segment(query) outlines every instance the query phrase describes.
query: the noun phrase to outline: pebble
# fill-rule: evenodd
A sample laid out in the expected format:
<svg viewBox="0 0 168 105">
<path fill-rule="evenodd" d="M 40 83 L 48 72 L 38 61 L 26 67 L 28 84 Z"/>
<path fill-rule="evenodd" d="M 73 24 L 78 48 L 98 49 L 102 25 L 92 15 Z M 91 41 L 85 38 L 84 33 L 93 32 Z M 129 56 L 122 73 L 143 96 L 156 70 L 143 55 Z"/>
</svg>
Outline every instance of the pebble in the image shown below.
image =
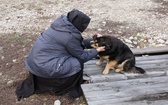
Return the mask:
<svg viewBox="0 0 168 105">
<path fill-rule="evenodd" d="M 102 26 L 105 26 L 106 25 L 106 21 L 103 21 L 102 24 Z"/>
<path fill-rule="evenodd" d="M 61 102 L 58 100 L 57 99 L 54 103 L 54 105 L 61 105 Z"/>
<path fill-rule="evenodd" d="M 131 48 L 133 48 L 135 47 L 131 44 L 127 44 L 129 43 L 126 44 Z"/>
<path fill-rule="evenodd" d="M 139 38 L 135 37 L 134 36 L 134 40 L 137 40 Z"/>
<path fill-rule="evenodd" d="M 102 31 L 104 29 L 99 28 L 98 31 Z"/>
<path fill-rule="evenodd" d="M 168 45 L 168 40 L 164 43 L 167 45 Z"/>
<path fill-rule="evenodd" d="M 133 44 L 137 45 L 139 43 L 137 41 L 133 41 Z"/>
<path fill-rule="evenodd" d="M 0 46 L 0 50 L 2 50 L 4 48 Z"/>
<path fill-rule="evenodd" d="M 11 47 L 14 47 L 16 45 L 12 44 L 11 43 Z"/>
<path fill-rule="evenodd" d="M 5 57 L 3 56 L 1 56 L 1 60 L 4 60 Z"/>
<path fill-rule="evenodd" d="M 165 46 L 165 44 L 156 44 L 155 47 L 161 47 Z"/>
<path fill-rule="evenodd" d="M 10 17 L 6 17 L 5 21 L 6 20 L 10 20 Z"/>
<path fill-rule="evenodd" d="M 159 39 L 156 41 L 162 44 L 166 42 L 162 39 Z"/>
<path fill-rule="evenodd" d="M 8 87 L 9 86 L 13 85 L 14 81 L 12 80 L 11 80 L 7 82 Z"/>
<path fill-rule="evenodd" d="M 131 44 L 132 44 L 132 41 L 128 39 L 124 39 L 125 42 Z"/>
<path fill-rule="evenodd" d="M 147 41 L 150 43 L 154 43 L 154 40 L 150 39 Z"/>
<path fill-rule="evenodd" d="M 49 99 L 45 98 L 42 100 L 46 101 Z"/>
<path fill-rule="evenodd" d="M 107 31 L 110 33 L 112 33 L 112 31 L 110 30 Z"/>
<path fill-rule="evenodd" d="M 0 46 L 0 53 L 3 53 L 3 47 Z"/>
<path fill-rule="evenodd" d="M 133 40 L 135 38 L 132 36 L 128 39 Z"/>
<path fill-rule="evenodd" d="M 0 76 L 2 76 L 2 73 L 0 73 Z"/>
<path fill-rule="evenodd" d="M 15 59 L 11 60 L 14 62 L 12 63 L 16 63 L 17 60 Z"/>
<path fill-rule="evenodd" d="M 25 52 L 26 50 L 26 48 L 23 48 L 22 51 Z"/>
</svg>

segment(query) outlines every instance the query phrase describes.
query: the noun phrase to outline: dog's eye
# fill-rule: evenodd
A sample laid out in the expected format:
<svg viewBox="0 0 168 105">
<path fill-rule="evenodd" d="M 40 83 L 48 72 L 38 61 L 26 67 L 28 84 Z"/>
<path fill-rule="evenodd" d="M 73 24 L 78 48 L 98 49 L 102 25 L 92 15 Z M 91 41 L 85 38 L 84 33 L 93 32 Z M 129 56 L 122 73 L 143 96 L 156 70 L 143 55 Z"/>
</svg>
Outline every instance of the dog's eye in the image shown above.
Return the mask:
<svg viewBox="0 0 168 105">
<path fill-rule="evenodd" d="M 105 42 L 103 42 L 98 45 L 100 46 L 106 46 L 108 44 Z"/>
<path fill-rule="evenodd" d="M 108 44 L 106 44 L 105 49 L 110 49 L 110 45 Z"/>
</svg>

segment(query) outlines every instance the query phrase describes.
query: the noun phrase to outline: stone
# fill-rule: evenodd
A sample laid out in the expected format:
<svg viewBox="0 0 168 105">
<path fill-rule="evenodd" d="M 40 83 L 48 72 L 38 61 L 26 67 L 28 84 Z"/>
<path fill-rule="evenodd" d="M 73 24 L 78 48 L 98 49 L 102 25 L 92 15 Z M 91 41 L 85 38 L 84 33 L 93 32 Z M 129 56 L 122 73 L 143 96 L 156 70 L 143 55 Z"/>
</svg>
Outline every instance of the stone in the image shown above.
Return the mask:
<svg viewBox="0 0 168 105">
<path fill-rule="evenodd" d="M 133 44 L 137 45 L 138 44 L 137 41 L 133 41 Z"/>
<path fill-rule="evenodd" d="M 9 86 L 12 86 L 14 82 L 15 81 L 11 80 L 7 82 L 8 87 Z"/>
<path fill-rule="evenodd" d="M 132 41 L 128 39 L 124 39 L 125 42 L 131 44 L 132 44 Z"/>
<path fill-rule="evenodd" d="M 168 45 L 168 40 L 164 43 L 167 45 Z"/>
<path fill-rule="evenodd" d="M 159 39 L 156 41 L 162 44 L 166 42 L 162 39 Z"/>
<path fill-rule="evenodd" d="M 102 26 L 105 26 L 106 24 L 106 22 L 104 20 L 102 23 Z"/>
<path fill-rule="evenodd" d="M 17 60 L 15 59 L 11 60 L 14 62 L 12 63 L 16 63 Z"/>
<path fill-rule="evenodd" d="M 1 60 L 4 60 L 5 57 L 3 56 L 1 56 Z"/>
<path fill-rule="evenodd" d="M 128 39 L 133 40 L 134 38 L 132 36 Z"/>
<path fill-rule="evenodd" d="M 3 47 L 0 46 L 0 53 L 3 53 Z"/>
<path fill-rule="evenodd" d="M 101 27 L 100 29 L 99 27 L 98 31 L 102 31 Z"/>
<path fill-rule="evenodd" d="M 54 105 L 61 105 L 61 102 L 58 100 L 57 99 L 54 103 Z"/>
</svg>

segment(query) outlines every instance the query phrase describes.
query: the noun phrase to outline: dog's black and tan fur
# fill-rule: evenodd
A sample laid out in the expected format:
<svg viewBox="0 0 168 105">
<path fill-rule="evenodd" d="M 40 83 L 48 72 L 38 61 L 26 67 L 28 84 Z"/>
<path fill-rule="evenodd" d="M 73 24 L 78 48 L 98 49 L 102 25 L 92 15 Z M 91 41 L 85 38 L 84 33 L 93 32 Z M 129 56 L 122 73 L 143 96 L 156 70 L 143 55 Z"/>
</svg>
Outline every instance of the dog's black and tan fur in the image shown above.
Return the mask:
<svg viewBox="0 0 168 105">
<path fill-rule="evenodd" d="M 146 72 L 141 68 L 135 66 L 135 57 L 133 53 L 127 45 L 122 42 L 122 41 L 117 38 L 113 36 L 108 36 L 108 35 L 100 37 L 97 37 L 97 35 L 95 35 L 94 34 L 93 39 L 91 42 L 91 46 L 95 48 L 102 46 L 105 46 L 105 51 L 101 52 L 99 52 L 100 60 L 95 64 L 100 65 L 101 65 L 104 60 L 108 61 L 103 72 L 103 74 L 108 74 L 110 69 L 115 69 L 116 72 L 120 72 L 123 71 L 128 72 L 126 71 L 133 72 L 142 73 L 142 74 Z"/>
</svg>

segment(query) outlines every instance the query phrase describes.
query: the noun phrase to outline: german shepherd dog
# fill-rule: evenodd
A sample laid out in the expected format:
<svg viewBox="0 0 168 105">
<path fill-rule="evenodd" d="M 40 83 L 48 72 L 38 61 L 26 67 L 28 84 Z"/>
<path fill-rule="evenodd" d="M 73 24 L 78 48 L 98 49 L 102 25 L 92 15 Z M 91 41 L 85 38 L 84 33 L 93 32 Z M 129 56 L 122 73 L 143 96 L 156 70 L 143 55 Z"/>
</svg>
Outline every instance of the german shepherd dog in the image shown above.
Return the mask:
<svg viewBox="0 0 168 105">
<path fill-rule="evenodd" d="M 97 35 L 94 35 L 92 41 L 90 43 L 93 48 L 102 47 L 100 46 L 105 46 L 105 51 L 101 52 L 99 52 L 99 55 L 100 59 L 96 64 L 100 66 L 105 59 L 107 62 L 107 63 L 103 72 L 103 74 L 108 74 L 110 69 L 114 69 L 116 73 L 117 72 L 121 72 L 123 71 L 128 72 L 141 73 L 141 74 L 145 73 L 145 70 L 139 67 L 136 67 L 135 64 L 135 57 L 133 53 L 129 47 L 116 37 L 112 36 L 105 35 L 101 37 L 97 37 Z"/>
</svg>

